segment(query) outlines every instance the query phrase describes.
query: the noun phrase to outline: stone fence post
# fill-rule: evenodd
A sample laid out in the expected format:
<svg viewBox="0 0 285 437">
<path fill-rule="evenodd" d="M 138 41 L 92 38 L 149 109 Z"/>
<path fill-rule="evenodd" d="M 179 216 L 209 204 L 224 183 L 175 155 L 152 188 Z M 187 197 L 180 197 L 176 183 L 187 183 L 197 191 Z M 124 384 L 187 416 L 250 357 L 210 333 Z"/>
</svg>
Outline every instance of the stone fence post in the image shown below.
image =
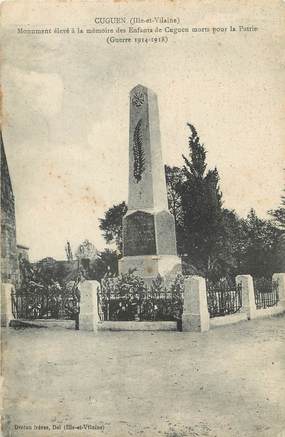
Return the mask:
<svg viewBox="0 0 285 437">
<path fill-rule="evenodd" d="M 241 285 L 242 293 L 242 306 L 241 311 L 246 313 L 249 320 L 254 318 L 256 314 L 256 307 L 254 291 L 253 279 L 251 275 L 238 275 L 236 278 L 236 283 L 237 285 Z"/>
<path fill-rule="evenodd" d="M 78 286 L 80 293 L 80 302 L 79 325 L 79 329 L 82 330 L 93 331 L 97 331 L 97 328 L 99 320 L 98 308 L 97 295 L 97 288 L 101 286 L 98 281 L 92 280 L 86 280 L 82 282 Z"/>
<path fill-rule="evenodd" d="M 197 276 L 190 276 L 189 278 L 185 278 L 184 301 L 182 320 L 182 331 L 196 331 L 203 332 L 209 330 L 209 316 L 207 300 L 206 285 L 205 279 L 201 277 Z"/>
<path fill-rule="evenodd" d="M 2 283 L 1 286 L 1 327 L 8 327 L 11 320 L 14 319 L 12 312 L 12 299 L 11 295 L 14 288 L 13 284 L 9 283 Z"/>
<path fill-rule="evenodd" d="M 274 273 L 272 279 L 273 282 L 277 282 L 279 301 L 278 305 L 282 305 L 282 306 L 285 310 L 285 273 Z"/>
</svg>

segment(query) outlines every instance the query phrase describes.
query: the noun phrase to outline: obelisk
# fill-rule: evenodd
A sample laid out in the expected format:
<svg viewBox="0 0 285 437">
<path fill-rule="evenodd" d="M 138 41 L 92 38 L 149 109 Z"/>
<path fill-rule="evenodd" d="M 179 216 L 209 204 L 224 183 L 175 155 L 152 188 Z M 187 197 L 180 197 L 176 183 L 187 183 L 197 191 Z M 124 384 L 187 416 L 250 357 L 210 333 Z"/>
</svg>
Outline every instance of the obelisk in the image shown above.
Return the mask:
<svg viewBox="0 0 285 437">
<path fill-rule="evenodd" d="M 137 85 L 130 93 L 129 151 L 129 182 L 128 211 L 123 220 L 123 257 L 119 262 L 119 273 L 125 273 L 132 269 L 136 269 L 135 274 L 147 278 L 154 278 L 159 274 L 164 277 L 181 271 L 181 261 L 177 255 L 175 225 L 174 218 L 168 209 L 167 194 L 165 172 L 162 158 L 157 97 L 153 91 L 141 85 Z"/>
</svg>

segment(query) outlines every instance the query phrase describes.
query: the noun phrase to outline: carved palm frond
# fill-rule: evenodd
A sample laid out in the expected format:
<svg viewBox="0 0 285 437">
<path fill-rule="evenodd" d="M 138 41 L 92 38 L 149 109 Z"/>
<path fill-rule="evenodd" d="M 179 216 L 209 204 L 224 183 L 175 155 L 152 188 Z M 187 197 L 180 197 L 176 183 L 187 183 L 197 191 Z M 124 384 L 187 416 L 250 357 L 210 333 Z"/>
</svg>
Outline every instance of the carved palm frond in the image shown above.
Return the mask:
<svg viewBox="0 0 285 437">
<path fill-rule="evenodd" d="M 142 119 L 140 119 L 137 124 L 134 130 L 133 141 L 134 166 L 134 177 L 137 182 L 139 182 L 145 169 L 145 162 L 143 146 L 142 133 Z"/>
</svg>

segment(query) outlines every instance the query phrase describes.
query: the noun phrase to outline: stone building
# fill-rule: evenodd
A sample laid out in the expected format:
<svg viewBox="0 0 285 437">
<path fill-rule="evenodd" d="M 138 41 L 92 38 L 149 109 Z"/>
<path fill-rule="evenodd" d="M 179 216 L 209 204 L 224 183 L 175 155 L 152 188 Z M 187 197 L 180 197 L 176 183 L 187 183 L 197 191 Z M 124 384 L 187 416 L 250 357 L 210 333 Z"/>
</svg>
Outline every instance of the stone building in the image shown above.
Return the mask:
<svg viewBox="0 0 285 437">
<path fill-rule="evenodd" d="M 19 270 L 18 253 L 16 239 L 15 203 L 14 195 L 7 161 L 2 136 L 2 132 L 0 132 L 1 152 L 1 283 L 9 283 L 16 284 L 19 279 Z"/>
</svg>

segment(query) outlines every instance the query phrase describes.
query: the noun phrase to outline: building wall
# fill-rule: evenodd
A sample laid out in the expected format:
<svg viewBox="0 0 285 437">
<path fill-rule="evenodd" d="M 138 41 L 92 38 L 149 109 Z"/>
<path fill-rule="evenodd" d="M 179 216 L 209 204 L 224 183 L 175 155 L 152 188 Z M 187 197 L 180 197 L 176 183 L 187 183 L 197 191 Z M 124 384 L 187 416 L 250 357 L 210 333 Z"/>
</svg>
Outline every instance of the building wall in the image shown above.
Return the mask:
<svg viewBox="0 0 285 437">
<path fill-rule="evenodd" d="M 16 240 L 15 202 L 8 166 L 2 137 L 2 133 L 0 133 L 1 149 L 1 279 L 2 283 L 11 283 L 16 284 L 19 279 L 19 271 L 18 254 Z"/>
</svg>

